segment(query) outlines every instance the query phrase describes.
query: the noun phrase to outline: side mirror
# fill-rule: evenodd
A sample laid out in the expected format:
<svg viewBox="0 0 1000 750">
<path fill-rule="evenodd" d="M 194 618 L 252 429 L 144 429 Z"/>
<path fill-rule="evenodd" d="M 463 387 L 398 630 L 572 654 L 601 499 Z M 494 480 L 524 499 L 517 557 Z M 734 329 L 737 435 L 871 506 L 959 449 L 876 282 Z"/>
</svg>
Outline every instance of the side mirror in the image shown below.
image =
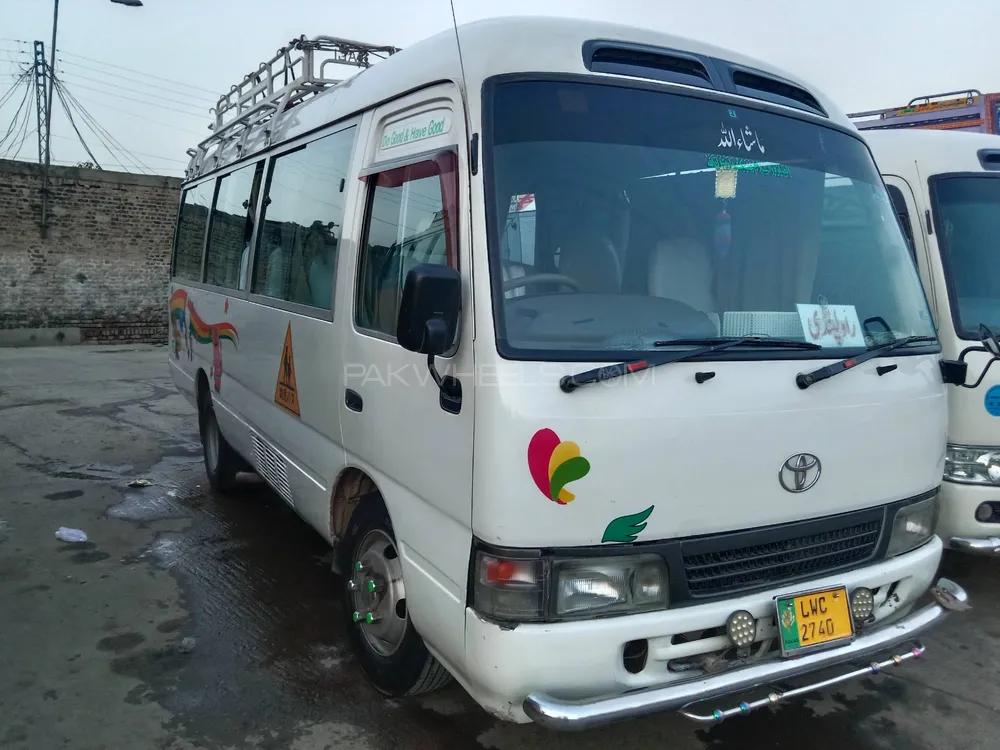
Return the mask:
<svg viewBox="0 0 1000 750">
<path fill-rule="evenodd" d="M 1000 344 L 991 330 L 984 324 L 980 324 L 979 329 L 981 342 L 988 353 L 995 358 L 1000 358 Z"/>
<path fill-rule="evenodd" d="M 978 326 L 981 346 L 970 346 L 962 351 L 957 361 L 941 360 L 940 365 L 944 382 L 959 385 L 966 388 L 974 389 L 979 386 L 994 363 L 1000 359 L 1000 343 L 989 327 L 982 323 Z M 992 357 L 987 363 L 976 382 L 970 385 L 966 383 L 967 364 L 964 359 L 969 353 L 986 351 Z"/>
<path fill-rule="evenodd" d="M 942 375 L 943 383 L 961 386 L 965 386 L 967 378 L 967 374 L 968 364 L 963 360 L 939 360 L 939 367 Z"/>
<path fill-rule="evenodd" d="M 455 269 L 446 266 L 431 264 L 420 264 L 410 269 L 404 283 L 398 312 L 396 337 L 399 344 L 407 350 L 438 357 L 448 350 L 454 340 L 461 308 L 461 277 Z"/>
<path fill-rule="evenodd" d="M 455 341 L 461 309 L 462 295 L 461 275 L 454 268 L 435 264 L 420 264 L 410 269 L 404 283 L 397 318 L 396 338 L 399 344 L 407 350 L 427 355 L 427 367 L 439 389 L 441 408 L 452 413 L 459 413 L 461 406 L 461 383 L 455 377 L 439 375 L 434 358 L 446 353 Z"/>
</svg>

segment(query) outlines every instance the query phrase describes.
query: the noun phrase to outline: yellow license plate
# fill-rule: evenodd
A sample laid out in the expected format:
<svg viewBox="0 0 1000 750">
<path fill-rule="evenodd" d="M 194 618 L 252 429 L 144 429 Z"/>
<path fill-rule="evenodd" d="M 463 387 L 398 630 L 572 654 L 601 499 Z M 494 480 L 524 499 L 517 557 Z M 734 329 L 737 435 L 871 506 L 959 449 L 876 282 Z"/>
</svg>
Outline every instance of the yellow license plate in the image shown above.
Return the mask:
<svg viewBox="0 0 1000 750">
<path fill-rule="evenodd" d="M 854 626 L 846 587 L 840 587 L 783 597 L 777 597 L 776 602 L 777 620 L 781 639 L 782 655 L 794 655 L 813 648 L 851 639 L 854 635 Z"/>
</svg>

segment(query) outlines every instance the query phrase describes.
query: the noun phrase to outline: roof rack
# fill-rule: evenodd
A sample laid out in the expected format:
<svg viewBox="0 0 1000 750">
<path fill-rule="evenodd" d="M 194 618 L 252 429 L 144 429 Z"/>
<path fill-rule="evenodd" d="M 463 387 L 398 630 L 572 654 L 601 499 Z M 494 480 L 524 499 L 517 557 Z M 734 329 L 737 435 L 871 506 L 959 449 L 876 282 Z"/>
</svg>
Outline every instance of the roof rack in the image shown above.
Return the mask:
<svg viewBox="0 0 1000 750">
<path fill-rule="evenodd" d="M 215 121 L 209 127 L 213 134 L 186 153 L 191 157 L 186 173 L 189 179 L 204 172 L 210 148 L 237 142 L 237 150 L 242 151 L 251 132 L 274 119 L 289 108 L 338 84 L 342 80 L 325 77 L 326 66 L 330 64 L 348 65 L 368 69 L 375 59 L 383 59 L 401 50 L 392 46 L 380 46 L 328 36 L 318 36 L 308 40 L 304 35 L 291 41 L 220 97 L 214 109 Z M 212 166 L 219 159 L 217 150 Z"/>
<path fill-rule="evenodd" d="M 848 118 L 852 120 L 877 116 L 881 119 L 955 108 L 962 102 L 967 106 L 972 106 L 977 98 L 982 98 L 982 93 L 976 89 L 964 89 L 966 90 L 953 91 L 912 98 L 903 108 L 898 106 L 889 108 L 848 114 Z M 956 97 L 943 101 L 931 102 L 931 99 L 938 99 L 942 97 Z"/>
</svg>

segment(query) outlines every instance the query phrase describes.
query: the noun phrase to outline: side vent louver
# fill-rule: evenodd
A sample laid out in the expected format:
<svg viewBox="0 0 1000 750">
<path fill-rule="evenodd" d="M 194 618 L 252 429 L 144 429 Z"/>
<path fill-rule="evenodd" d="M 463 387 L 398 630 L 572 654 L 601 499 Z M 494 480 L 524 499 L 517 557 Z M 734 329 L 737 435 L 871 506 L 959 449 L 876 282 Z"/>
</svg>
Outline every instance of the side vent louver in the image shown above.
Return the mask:
<svg viewBox="0 0 1000 750">
<path fill-rule="evenodd" d="M 765 99 L 788 106 L 796 106 L 801 109 L 807 109 L 827 117 L 826 112 L 814 96 L 807 91 L 793 84 L 771 77 L 740 69 L 732 69 L 732 79 L 737 93 Z"/>
<path fill-rule="evenodd" d="M 1000 150 L 984 149 L 978 152 L 980 162 L 984 170 L 995 171 L 1000 171 Z"/>
<path fill-rule="evenodd" d="M 282 456 L 275 451 L 253 431 L 251 437 L 253 452 L 253 462 L 257 470 L 288 504 L 294 505 L 292 498 L 286 467 Z"/>
<path fill-rule="evenodd" d="M 727 92 L 809 112 L 825 117 L 829 116 L 816 97 L 799 85 L 768 73 L 738 65 L 728 61 L 685 51 L 613 40 L 590 40 L 584 43 L 582 52 L 585 66 L 592 72 L 639 77 Z"/>
<path fill-rule="evenodd" d="M 698 56 L 673 50 L 622 42 L 592 40 L 585 43 L 583 51 L 584 61 L 588 69 L 595 72 L 635 76 L 715 89 L 719 88 L 717 73 L 713 70 L 711 62 Z"/>
</svg>

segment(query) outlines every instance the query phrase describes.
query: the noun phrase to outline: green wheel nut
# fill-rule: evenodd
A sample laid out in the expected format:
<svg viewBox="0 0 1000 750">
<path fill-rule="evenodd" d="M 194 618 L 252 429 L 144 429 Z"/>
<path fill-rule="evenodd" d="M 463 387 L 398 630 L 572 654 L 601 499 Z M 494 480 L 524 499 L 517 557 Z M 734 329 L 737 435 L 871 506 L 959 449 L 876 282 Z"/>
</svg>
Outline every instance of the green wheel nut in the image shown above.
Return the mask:
<svg viewBox="0 0 1000 750">
<path fill-rule="evenodd" d="M 369 592 L 374 592 L 376 588 L 376 582 L 372 579 L 368 579 L 365 584 L 366 590 Z"/>
</svg>

